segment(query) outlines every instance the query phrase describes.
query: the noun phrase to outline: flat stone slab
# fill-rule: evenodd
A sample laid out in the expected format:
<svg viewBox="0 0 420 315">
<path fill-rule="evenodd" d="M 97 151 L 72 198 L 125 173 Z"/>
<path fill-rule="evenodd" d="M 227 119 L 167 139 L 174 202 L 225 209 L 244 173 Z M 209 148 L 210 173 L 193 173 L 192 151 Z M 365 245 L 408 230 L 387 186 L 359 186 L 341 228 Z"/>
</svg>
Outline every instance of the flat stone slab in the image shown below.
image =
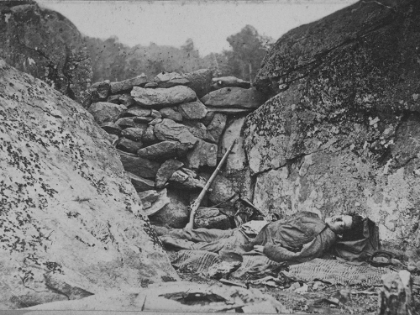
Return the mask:
<svg viewBox="0 0 420 315">
<path fill-rule="evenodd" d="M 168 106 L 172 106 L 187 102 L 191 102 L 197 99 L 196 93 L 188 87 L 184 86 L 176 86 L 169 88 L 159 88 L 151 89 L 138 87 L 134 87 L 131 94 L 137 104 L 144 106 L 155 108 L 160 108 Z"/>
<path fill-rule="evenodd" d="M 204 96 L 201 100 L 206 106 L 221 107 L 230 107 L 248 109 L 256 109 L 264 103 L 267 99 L 266 95 L 258 91 L 254 88 L 248 89 L 237 87 L 228 87 L 213 91 Z"/>
<path fill-rule="evenodd" d="M 155 76 L 156 77 L 152 80 L 158 84 L 158 87 L 165 88 L 167 88 L 179 85 L 187 85 L 191 82 L 188 79 L 178 73 L 174 72 L 162 72 Z"/>
<path fill-rule="evenodd" d="M 147 77 L 143 74 L 136 77 L 129 79 L 117 82 L 111 82 L 110 85 L 110 90 L 112 94 L 120 93 L 129 91 L 135 86 L 144 86 L 147 82 Z"/>
<path fill-rule="evenodd" d="M 188 150 L 188 146 L 179 142 L 175 141 L 163 141 L 158 143 L 150 145 L 146 147 L 142 148 L 137 151 L 137 155 L 143 158 L 154 160 L 159 160 L 176 157 L 181 157 L 186 155 Z"/>
<path fill-rule="evenodd" d="M 212 88 L 215 89 L 219 89 L 225 87 L 238 87 L 245 88 L 247 89 L 251 87 L 251 85 L 249 81 L 245 81 L 241 79 L 237 78 L 233 76 L 224 76 L 226 77 L 221 77 L 213 78 L 212 81 Z"/>
</svg>

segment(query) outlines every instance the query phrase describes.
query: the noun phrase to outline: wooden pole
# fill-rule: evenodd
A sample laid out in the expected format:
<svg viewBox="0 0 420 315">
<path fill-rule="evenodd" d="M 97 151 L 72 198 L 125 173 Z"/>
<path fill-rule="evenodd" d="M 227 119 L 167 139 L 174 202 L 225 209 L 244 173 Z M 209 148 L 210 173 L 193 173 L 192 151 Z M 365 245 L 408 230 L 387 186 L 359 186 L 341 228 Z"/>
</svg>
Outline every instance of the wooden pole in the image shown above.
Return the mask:
<svg viewBox="0 0 420 315">
<path fill-rule="evenodd" d="M 206 184 L 197 198 L 192 204 L 191 206 L 189 223 L 186 225 L 185 229 L 193 229 L 194 225 L 194 218 L 195 214 L 201 203 L 206 193 L 210 187 L 213 181 L 217 175 L 223 165 L 236 142 L 236 139 L 235 139 L 226 152 L 219 163 L 219 164 L 209 179 Z"/>
</svg>

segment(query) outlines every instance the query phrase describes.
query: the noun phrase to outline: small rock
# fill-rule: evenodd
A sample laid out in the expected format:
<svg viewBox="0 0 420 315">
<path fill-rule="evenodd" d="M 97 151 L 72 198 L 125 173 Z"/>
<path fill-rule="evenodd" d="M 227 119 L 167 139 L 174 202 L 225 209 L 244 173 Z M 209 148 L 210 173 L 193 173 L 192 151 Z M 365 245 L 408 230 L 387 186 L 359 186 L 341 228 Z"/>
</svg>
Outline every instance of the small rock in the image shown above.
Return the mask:
<svg viewBox="0 0 420 315">
<path fill-rule="evenodd" d="M 104 129 L 107 133 L 112 134 L 119 136 L 121 133 L 122 129 L 116 124 L 112 122 L 107 122 L 103 124 L 102 123 L 101 128 Z"/>
<path fill-rule="evenodd" d="M 211 143 L 217 143 L 215 139 L 213 137 L 208 131 L 205 125 L 202 123 L 198 121 L 184 121 L 184 125 L 188 128 L 192 135 L 198 138 Z"/>
<path fill-rule="evenodd" d="M 128 175 L 136 191 L 139 192 L 145 191 L 149 190 L 154 189 L 155 185 L 154 186 L 154 181 L 147 179 L 141 177 L 136 175 L 129 172 L 127 172 Z"/>
<path fill-rule="evenodd" d="M 153 120 L 149 122 L 149 126 L 150 125 L 154 126 L 160 123 L 162 123 L 163 119 L 159 118 L 154 118 Z"/>
<path fill-rule="evenodd" d="M 122 117 L 124 118 L 119 118 L 115 123 L 121 127 L 122 128 L 127 128 L 131 127 L 136 128 L 143 128 L 145 125 L 145 123 L 140 123 L 135 121 L 135 119 L 138 117 Z"/>
<path fill-rule="evenodd" d="M 179 85 L 186 85 L 190 83 L 189 80 L 179 74 L 175 72 L 161 72 L 152 80 L 157 83 L 159 87 L 164 88 L 168 88 Z"/>
<path fill-rule="evenodd" d="M 142 138 L 143 142 L 151 144 L 149 143 L 152 143 L 157 142 L 158 140 L 155 135 L 154 132 L 154 127 L 155 126 L 151 125 L 149 126 L 148 126 Z"/>
<path fill-rule="evenodd" d="M 196 146 L 194 146 L 193 150 L 187 154 L 187 167 L 193 169 L 197 169 L 202 166 L 206 166 L 215 167 L 217 164 L 217 145 L 210 143 L 204 141 L 198 138 L 198 142 Z"/>
<path fill-rule="evenodd" d="M 207 125 L 207 129 L 208 133 L 212 136 L 215 141 L 215 143 L 218 143 L 221 136 L 222 135 L 226 125 L 227 120 L 227 116 L 223 114 L 219 113 L 215 113 L 211 122 Z"/>
<path fill-rule="evenodd" d="M 175 121 L 176 122 L 180 122 L 183 120 L 183 116 L 178 112 L 173 109 L 173 108 L 170 107 L 166 107 L 159 110 L 163 118 L 167 118 Z"/>
<path fill-rule="evenodd" d="M 141 106 L 135 105 L 130 107 L 124 112 L 125 117 L 126 116 L 132 116 L 141 117 L 150 116 L 151 112 L 151 110 L 150 109 L 142 108 Z"/>
<path fill-rule="evenodd" d="M 138 192 L 138 195 L 143 205 L 144 210 L 145 209 L 151 206 L 151 204 L 155 202 L 158 198 L 159 197 L 159 193 L 155 190 L 146 190 L 148 191 Z"/>
<path fill-rule="evenodd" d="M 193 136 L 186 126 L 177 123 L 172 120 L 165 118 L 159 123 L 155 125 L 154 130 L 155 135 L 159 140 L 163 141 L 167 140 L 172 141 L 177 141 L 185 145 L 189 148 L 192 148 L 198 140 L 197 138 Z"/>
<path fill-rule="evenodd" d="M 214 111 L 207 111 L 206 117 L 201 120 L 201 121 L 204 125 L 208 126 L 211 122 L 213 120 L 214 116 L 217 113 Z"/>
<path fill-rule="evenodd" d="M 150 116 L 155 119 L 156 118 L 162 118 L 162 114 L 158 111 L 153 109 L 152 108 Z"/>
<path fill-rule="evenodd" d="M 158 87 L 158 83 L 154 82 L 149 82 L 143 87 L 148 88 L 156 88 Z"/>
<path fill-rule="evenodd" d="M 124 137 L 121 137 L 118 142 L 116 146 L 119 149 L 125 152 L 132 153 L 136 153 L 137 151 L 143 147 L 143 143 L 140 141 L 134 141 Z"/>
<path fill-rule="evenodd" d="M 155 184 L 157 189 L 163 188 L 166 184 L 174 172 L 181 168 L 184 164 L 181 162 L 177 160 L 172 159 L 168 159 L 161 165 L 156 175 Z"/>
<path fill-rule="evenodd" d="M 155 178 L 157 172 L 160 166 L 160 164 L 137 156 L 137 155 L 127 153 L 120 150 L 117 150 L 120 156 L 123 166 L 126 171 L 143 178 Z"/>
<path fill-rule="evenodd" d="M 108 80 L 106 80 L 102 82 L 98 82 L 92 85 L 93 86 L 91 87 L 96 89 L 96 93 L 95 93 L 93 98 L 92 99 L 93 102 L 101 101 L 106 100 L 110 92 L 110 81 Z"/>
<path fill-rule="evenodd" d="M 193 190 L 205 188 L 204 187 L 206 183 L 206 180 L 200 176 L 199 176 L 193 171 L 186 168 L 181 168 L 174 172 L 173 173 L 169 179 L 169 183 L 174 183 L 176 187 L 180 189 Z"/>
<path fill-rule="evenodd" d="M 178 106 L 178 110 L 184 118 L 191 120 L 199 120 L 205 117 L 207 113 L 207 111 L 206 106 L 199 100 L 197 100 L 192 102 L 186 103 L 184 103 Z"/>
<path fill-rule="evenodd" d="M 148 126 L 147 125 L 143 125 L 140 127 L 130 127 L 125 129 L 121 131 L 121 136 L 125 137 L 133 141 L 137 141 L 140 142 L 143 138 Z"/>
<path fill-rule="evenodd" d="M 98 103 L 93 103 L 89 108 L 88 110 L 93 116 L 96 122 L 101 125 L 108 122 L 112 122 L 116 121 L 121 114 L 127 109 L 124 105 L 120 105 L 111 103 L 103 102 L 96 102 Z"/>
</svg>

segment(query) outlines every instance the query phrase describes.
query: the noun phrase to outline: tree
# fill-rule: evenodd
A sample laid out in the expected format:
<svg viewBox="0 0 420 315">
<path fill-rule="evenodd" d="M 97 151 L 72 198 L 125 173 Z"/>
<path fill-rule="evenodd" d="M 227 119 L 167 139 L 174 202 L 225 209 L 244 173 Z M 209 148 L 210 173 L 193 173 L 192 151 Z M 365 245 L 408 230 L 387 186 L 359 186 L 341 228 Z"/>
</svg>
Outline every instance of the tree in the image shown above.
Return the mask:
<svg viewBox="0 0 420 315">
<path fill-rule="evenodd" d="M 190 38 L 188 38 L 185 43 L 185 44 L 181 46 L 182 51 L 183 51 L 188 54 L 188 57 L 192 57 L 197 58 L 199 57 L 199 53 L 198 50 L 195 49 L 195 46 L 193 40 Z"/>
<path fill-rule="evenodd" d="M 252 25 L 246 25 L 239 33 L 229 36 L 227 40 L 233 50 L 224 52 L 228 60 L 229 65 L 231 69 L 231 74 L 232 74 L 240 78 L 248 80 L 252 82 L 260 66 L 263 59 L 271 45 L 272 39 L 258 34 L 257 30 Z"/>
</svg>

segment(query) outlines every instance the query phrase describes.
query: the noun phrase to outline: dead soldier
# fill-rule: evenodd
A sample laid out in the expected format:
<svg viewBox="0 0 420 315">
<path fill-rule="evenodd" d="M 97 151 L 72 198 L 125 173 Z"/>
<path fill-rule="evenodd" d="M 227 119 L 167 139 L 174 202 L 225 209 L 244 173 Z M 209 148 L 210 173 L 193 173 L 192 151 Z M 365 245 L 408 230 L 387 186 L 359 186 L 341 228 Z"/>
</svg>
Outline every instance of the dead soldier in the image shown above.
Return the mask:
<svg viewBox="0 0 420 315">
<path fill-rule="evenodd" d="M 316 213 L 302 211 L 287 219 L 269 223 L 265 221 L 251 221 L 238 228 L 231 230 L 206 229 L 202 228 L 189 230 L 171 230 L 159 229 L 158 233 L 163 243 L 176 249 L 203 250 L 217 253 L 222 250 L 234 251 L 240 253 L 262 253 L 270 259 L 277 262 L 302 263 L 322 256 L 338 241 L 343 238 L 348 239 L 350 235 L 353 240 L 355 235 L 363 233 L 363 217 L 353 214 L 337 215 L 321 220 Z"/>
</svg>

